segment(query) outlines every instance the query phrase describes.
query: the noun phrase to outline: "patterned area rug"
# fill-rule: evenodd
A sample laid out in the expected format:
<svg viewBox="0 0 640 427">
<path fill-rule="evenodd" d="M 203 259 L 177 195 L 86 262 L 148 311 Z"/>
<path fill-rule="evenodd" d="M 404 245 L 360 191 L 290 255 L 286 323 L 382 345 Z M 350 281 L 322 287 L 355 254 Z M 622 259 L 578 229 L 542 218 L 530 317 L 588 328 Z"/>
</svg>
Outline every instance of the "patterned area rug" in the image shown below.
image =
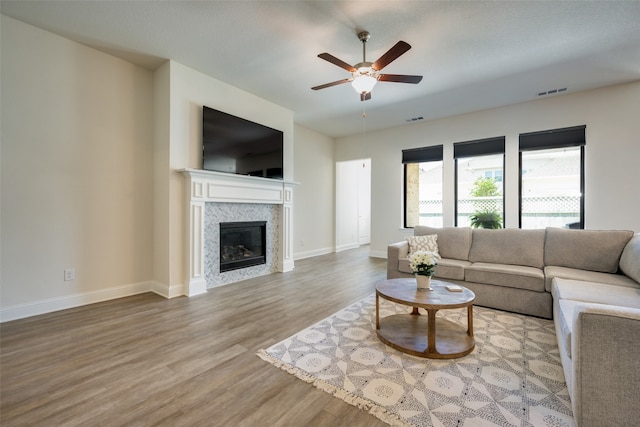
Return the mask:
<svg viewBox="0 0 640 427">
<path fill-rule="evenodd" d="M 392 425 L 407 426 L 474 426 L 527 426 L 574 427 L 570 401 L 562 370 L 552 321 L 474 306 L 474 334 L 476 346 L 472 353 L 462 358 L 446 360 L 425 359 L 408 355 L 388 347 L 379 340 L 375 332 L 375 296 L 371 295 L 324 320 L 265 350 L 259 350 L 258 357 L 363 410 Z M 380 298 L 381 317 L 411 311 L 409 307 L 392 303 Z M 466 325 L 466 309 L 454 310 L 440 310 L 437 314 Z"/>
</svg>

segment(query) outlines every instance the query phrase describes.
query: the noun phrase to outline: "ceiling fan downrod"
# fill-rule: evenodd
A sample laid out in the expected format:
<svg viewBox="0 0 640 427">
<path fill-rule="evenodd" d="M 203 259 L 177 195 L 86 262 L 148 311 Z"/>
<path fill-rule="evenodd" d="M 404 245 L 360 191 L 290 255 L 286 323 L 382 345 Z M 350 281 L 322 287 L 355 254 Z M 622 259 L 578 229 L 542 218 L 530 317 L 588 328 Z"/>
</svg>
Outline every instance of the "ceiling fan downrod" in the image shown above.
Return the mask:
<svg viewBox="0 0 640 427">
<path fill-rule="evenodd" d="M 371 91 L 375 85 L 378 79 L 377 72 L 372 67 L 372 63 L 366 61 L 366 43 L 370 37 L 370 33 L 366 31 L 358 32 L 358 38 L 361 40 L 363 48 L 363 58 L 362 62 L 354 66 L 355 69 L 352 73 L 352 86 L 360 95 L 362 101 L 366 100 L 371 98 Z"/>
<path fill-rule="evenodd" d="M 363 32 L 358 33 L 358 37 L 360 41 L 361 39 L 363 50 L 363 57 L 362 64 L 366 63 L 366 43 L 369 39 L 370 37 L 370 33 L 366 31 L 361 31 Z"/>
</svg>

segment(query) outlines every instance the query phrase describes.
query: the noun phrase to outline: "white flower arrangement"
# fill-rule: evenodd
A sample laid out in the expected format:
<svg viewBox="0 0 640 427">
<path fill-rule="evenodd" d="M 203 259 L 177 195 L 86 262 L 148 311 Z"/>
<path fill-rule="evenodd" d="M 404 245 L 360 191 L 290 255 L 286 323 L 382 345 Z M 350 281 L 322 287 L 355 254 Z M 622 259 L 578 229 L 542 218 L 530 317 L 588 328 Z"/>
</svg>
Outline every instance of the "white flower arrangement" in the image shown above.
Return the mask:
<svg viewBox="0 0 640 427">
<path fill-rule="evenodd" d="M 437 256 L 434 252 L 428 251 L 417 251 L 410 255 L 410 266 L 415 275 L 434 276 L 435 268 L 438 264 Z"/>
</svg>

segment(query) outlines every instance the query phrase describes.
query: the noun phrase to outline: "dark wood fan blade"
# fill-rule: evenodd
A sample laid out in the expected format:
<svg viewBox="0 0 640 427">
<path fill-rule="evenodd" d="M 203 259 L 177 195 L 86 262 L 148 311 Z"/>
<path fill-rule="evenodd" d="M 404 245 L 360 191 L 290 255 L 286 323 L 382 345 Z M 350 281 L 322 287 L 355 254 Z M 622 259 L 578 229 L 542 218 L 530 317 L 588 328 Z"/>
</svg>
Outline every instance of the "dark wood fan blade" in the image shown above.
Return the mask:
<svg viewBox="0 0 640 427">
<path fill-rule="evenodd" d="M 371 99 L 371 92 L 367 92 L 365 93 L 361 93 L 360 98 L 361 96 L 361 101 L 365 101 Z"/>
<path fill-rule="evenodd" d="M 376 70 L 376 71 L 380 71 L 390 63 L 409 50 L 411 47 L 409 44 L 403 41 L 399 41 L 375 62 L 372 64 L 372 68 Z"/>
<path fill-rule="evenodd" d="M 422 80 L 423 76 L 413 75 L 408 75 L 386 74 L 381 74 L 377 76 L 379 81 L 393 82 L 406 83 L 417 84 Z"/>
<path fill-rule="evenodd" d="M 339 59 L 328 53 L 322 53 L 318 55 L 318 57 L 325 60 L 346 70 L 350 72 L 354 72 L 356 69 L 351 65 Z"/>
<path fill-rule="evenodd" d="M 351 77 L 347 79 L 345 79 L 328 83 L 321 85 L 313 87 L 310 89 L 315 90 L 324 89 L 325 88 L 334 86 L 352 81 Z"/>
</svg>

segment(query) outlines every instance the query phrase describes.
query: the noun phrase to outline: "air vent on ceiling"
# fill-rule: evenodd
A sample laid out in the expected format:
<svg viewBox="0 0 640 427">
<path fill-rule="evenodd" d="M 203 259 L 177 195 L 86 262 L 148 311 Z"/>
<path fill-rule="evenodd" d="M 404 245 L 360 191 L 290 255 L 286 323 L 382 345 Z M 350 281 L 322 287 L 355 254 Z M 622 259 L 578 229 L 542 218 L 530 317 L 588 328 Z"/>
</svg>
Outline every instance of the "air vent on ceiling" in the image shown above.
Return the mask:
<svg viewBox="0 0 640 427">
<path fill-rule="evenodd" d="M 425 119 L 421 116 L 417 117 L 410 118 L 405 120 L 407 123 L 410 123 L 423 120 Z"/>
<path fill-rule="evenodd" d="M 553 89 L 546 91 L 540 92 L 536 95 L 541 96 L 552 95 L 557 93 L 561 93 L 567 91 L 567 90 L 566 86 L 565 88 Z"/>
</svg>

